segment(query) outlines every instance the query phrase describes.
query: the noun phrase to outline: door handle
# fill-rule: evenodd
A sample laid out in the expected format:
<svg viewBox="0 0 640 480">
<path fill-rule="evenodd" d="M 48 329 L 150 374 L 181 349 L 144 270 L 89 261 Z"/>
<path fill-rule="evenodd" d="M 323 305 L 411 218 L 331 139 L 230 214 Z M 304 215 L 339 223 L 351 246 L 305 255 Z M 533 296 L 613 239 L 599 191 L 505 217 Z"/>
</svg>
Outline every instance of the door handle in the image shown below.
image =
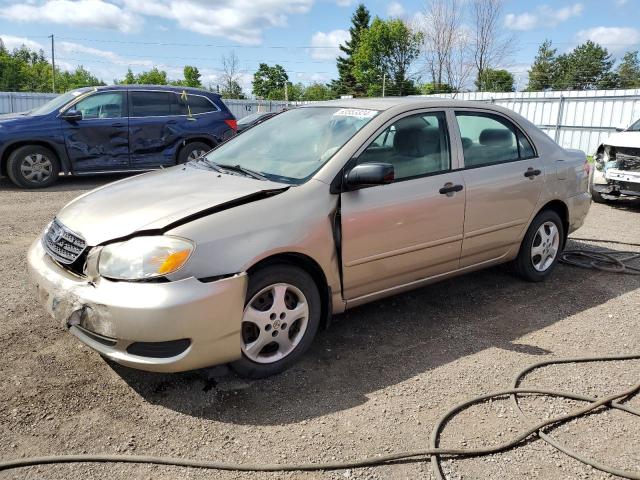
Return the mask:
<svg viewBox="0 0 640 480">
<path fill-rule="evenodd" d="M 529 167 L 525 173 L 524 172 L 524 176 L 529 178 L 532 179 L 534 179 L 532 178 L 539 175 L 542 173 L 541 170 L 532 168 L 533 167 Z"/>
<path fill-rule="evenodd" d="M 463 190 L 463 185 L 459 184 L 454 184 L 451 182 L 447 182 L 443 187 L 439 189 L 439 193 L 441 194 L 445 194 L 449 196 L 450 196 L 454 193 Z"/>
<path fill-rule="evenodd" d="M 110 127 L 118 128 L 122 128 L 127 126 L 123 123 L 114 123 L 110 125 L 112 126 Z"/>
</svg>

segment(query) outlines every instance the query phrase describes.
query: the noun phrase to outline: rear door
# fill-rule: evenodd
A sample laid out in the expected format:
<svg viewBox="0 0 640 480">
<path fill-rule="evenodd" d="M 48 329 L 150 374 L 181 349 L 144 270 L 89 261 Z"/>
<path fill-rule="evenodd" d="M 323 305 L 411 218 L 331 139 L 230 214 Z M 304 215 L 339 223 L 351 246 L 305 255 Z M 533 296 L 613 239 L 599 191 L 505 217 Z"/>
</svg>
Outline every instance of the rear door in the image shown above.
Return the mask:
<svg viewBox="0 0 640 480">
<path fill-rule="evenodd" d="M 122 90 L 101 91 L 87 95 L 68 109 L 82 112 L 82 119 L 77 121 L 61 120 L 67 152 L 74 172 L 92 172 L 127 169 L 129 164 L 129 148 L 126 91 Z"/>
<path fill-rule="evenodd" d="M 355 159 L 355 164 L 376 162 L 391 163 L 394 167 L 396 180 L 392 184 L 370 187 L 342 193 L 341 199 L 342 262 L 345 299 L 349 300 L 457 269 L 462 241 L 465 199 L 462 175 L 452 161 L 456 156 L 452 155 L 445 111 L 426 111 L 397 118 L 381 129 L 374 140 Z"/>
<path fill-rule="evenodd" d="M 462 143 L 464 158 L 464 168 L 462 172 L 466 189 L 466 206 L 464 226 L 464 236 L 460 266 L 464 267 L 502 258 L 519 245 L 519 239 L 534 211 L 540 197 L 544 180 L 544 166 L 525 134 L 506 117 L 494 112 L 459 110 L 455 114 Z"/>
<path fill-rule="evenodd" d="M 129 143 L 131 154 L 131 168 L 143 169 L 175 164 L 175 152 L 182 138 L 180 122 L 184 121 L 185 117 L 178 114 L 177 107 L 176 94 L 172 92 L 155 90 L 129 90 Z"/>
</svg>

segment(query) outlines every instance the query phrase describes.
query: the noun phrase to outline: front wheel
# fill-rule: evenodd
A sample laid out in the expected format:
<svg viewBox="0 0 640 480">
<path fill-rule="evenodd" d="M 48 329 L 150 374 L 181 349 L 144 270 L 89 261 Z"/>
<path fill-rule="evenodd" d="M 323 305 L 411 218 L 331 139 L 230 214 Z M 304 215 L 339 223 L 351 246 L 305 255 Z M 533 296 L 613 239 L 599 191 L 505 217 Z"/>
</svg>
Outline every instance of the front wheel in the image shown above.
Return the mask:
<svg viewBox="0 0 640 480">
<path fill-rule="evenodd" d="M 241 343 L 242 357 L 231 364 L 232 369 L 242 376 L 250 378 L 263 378 L 282 372 L 297 361 L 310 346 L 319 326 L 321 313 L 321 301 L 317 286 L 312 278 L 303 270 L 295 266 L 281 265 L 274 265 L 262 269 L 250 275 L 246 303 L 241 326 Z"/>
<path fill-rule="evenodd" d="M 48 148 L 38 145 L 27 145 L 18 148 L 9 155 L 7 166 L 7 173 L 12 182 L 20 187 L 27 188 L 42 188 L 50 186 L 57 181 L 60 170 L 60 164 L 56 155 Z"/>
<path fill-rule="evenodd" d="M 202 142 L 190 142 L 185 145 L 180 151 L 178 157 L 178 163 L 181 164 L 197 159 L 204 155 L 211 150 L 210 146 Z"/>
<path fill-rule="evenodd" d="M 532 222 L 522 242 L 518 256 L 515 261 L 515 266 L 518 273 L 523 279 L 533 282 L 539 282 L 545 280 L 551 273 L 557 264 L 563 246 L 564 232 L 563 224 L 558 214 L 551 210 L 544 210 L 537 215 Z"/>
</svg>

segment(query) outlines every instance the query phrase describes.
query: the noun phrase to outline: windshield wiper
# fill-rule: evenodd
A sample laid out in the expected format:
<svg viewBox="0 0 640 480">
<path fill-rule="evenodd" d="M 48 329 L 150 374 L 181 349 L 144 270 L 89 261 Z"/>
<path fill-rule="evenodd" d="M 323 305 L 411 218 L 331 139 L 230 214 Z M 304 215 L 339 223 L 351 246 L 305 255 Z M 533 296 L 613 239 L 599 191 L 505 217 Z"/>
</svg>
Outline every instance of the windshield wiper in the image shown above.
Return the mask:
<svg viewBox="0 0 640 480">
<path fill-rule="evenodd" d="M 260 173 L 250 169 L 243 167 L 240 165 L 233 165 L 221 164 L 212 162 L 216 166 L 220 168 L 232 171 L 239 172 L 247 176 L 260 180 L 269 180 L 265 176 Z"/>
</svg>

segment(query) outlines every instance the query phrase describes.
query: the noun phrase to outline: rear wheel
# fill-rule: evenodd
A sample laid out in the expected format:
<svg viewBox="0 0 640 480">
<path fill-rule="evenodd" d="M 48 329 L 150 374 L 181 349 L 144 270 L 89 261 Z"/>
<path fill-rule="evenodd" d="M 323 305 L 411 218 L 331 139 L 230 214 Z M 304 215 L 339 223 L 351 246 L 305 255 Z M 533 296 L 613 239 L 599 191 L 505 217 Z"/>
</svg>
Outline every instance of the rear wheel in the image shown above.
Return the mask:
<svg viewBox="0 0 640 480">
<path fill-rule="evenodd" d="M 212 149 L 210 146 L 203 142 L 190 142 L 185 145 L 180 151 L 178 157 L 178 163 L 182 164 L 196 159 L 202 156 Z"/>
<path fill-rule="evenodd" d="M 533 220 L 522 242 L 518 256 L 514 264 L 519 275 L 526 280 L 534 282 L 545 280 L 551 273 L 557 264 L 562 249 L 564 236 L 564 229 L 562 221 L 557 213 L 551 210 L 543 210 Z"/>
<path fill-rule="evenodd" d="M 12 182 L 18 186 L 25 188 L 43 188 L 51 185 L 57 181 L 60 170 L 60 164 L 58 159 L 54 152 L 47 148 L 39 145 L 28 145 L 15 149 L 9 156 L 7 166 L 7 173 Z"/>
<path fill-rule="evenodd" d="M 232 369 L 242 376 L 252 378 L 263 378 L 282 372 L 297 361 L 310 346 L 319 326 L 321 313 L 320 296 L 314 280 L 303 270 L 293 266 L 283 265 L 273 265 L 257 271 L 250 276 L 246 303 L 241 326 L 241 342 L 242 358 L 231 364 Z"/>
</svg>

